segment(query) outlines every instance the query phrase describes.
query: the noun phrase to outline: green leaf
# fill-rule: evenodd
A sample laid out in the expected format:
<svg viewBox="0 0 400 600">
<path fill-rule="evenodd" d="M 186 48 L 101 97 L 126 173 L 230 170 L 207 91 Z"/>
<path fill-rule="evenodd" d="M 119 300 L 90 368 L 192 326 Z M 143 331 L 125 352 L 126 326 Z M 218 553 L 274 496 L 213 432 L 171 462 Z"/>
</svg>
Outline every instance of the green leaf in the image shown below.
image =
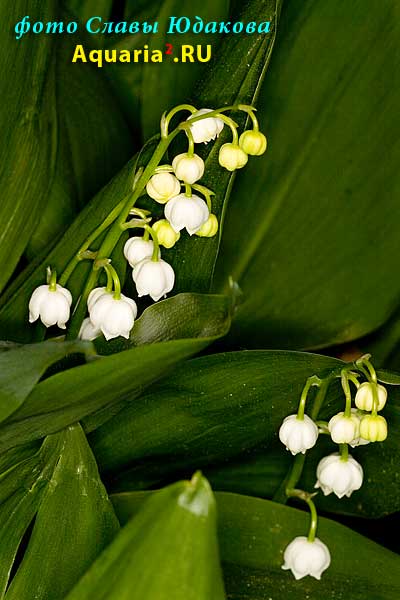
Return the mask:
<svg viewBox="0 0 400 600">
<path fill-rule="evenodd" d="M 159 127 L 160 117 L 165 110 L 182 103 L 189 101 L 193 86 L 201 75 L 209 68 L 209 64 L 195 63 L 176 63 L 172 61 L 170 56 L 164 56 L 164 62 L 160 64 L 146 63 L 143 67 L 141 98 L 142 98 L 142 131 L 145 139 L 157 132 Z M 199 3 L 192 0 L 165 0 L 161 6 L 158 14 L 154 19 L 159 22 L 159 33 L 151 35 L 148 40 L 149 51 L 158 50 L 165 52 L 167 42 L 173 46 L 172 51 L 174 56 L 179 58 L 181 45 L 194 44 L 194 37 L 192 32 L 185 34 L 167 34 L 169 20 L 171 16 L 183 15 L 196 22 L 195 18 L 199 13 L 200 8 Z M 228 14 L 228 0 L 201 0 L 201 17 L 205 23 L 211 21 L 224 21 Z M 207 46 L 210 42 L 209 35 L 196 35 L 195 44 Z M 213 50 L 215 51 L 219 36 L 213 36 Z"/>
<path fill-rule="evenodd" d="M 245 293 L 229 342 L 232 346 L 295 348 L 323 347 L 356 339 L 379 327 L 397 307 L 400 293 L 400 278 L 394 277 L 400 248 L 397 220 L 392 217 L 399 212 L 396 191 L 399 181 L 397 132 L 399 128 L 399 86 L 393 85 L 393 76 L 399 72 L 399 58 L 395 50 L 400 31 L 396 3 L 371 0 L 366 11 L 363 2 L 351 6 L 342 0 L 338 2 L 310 2 L 305 10 L 302 3 L 286 2 L 280 22 L 281 33 L 260 98 L 258 117 L 271 142 L 264 158 L 252 160 L 238 178 L 226 218 L 215 289 L 221 289 L 232 275 Z M 386 149 L 383 168 L 376 168 L 382 161 L 382 149 Z"/>
<path fill-rule="evenodd" d="M 153 495 L 138 514 L 124 527 L 114 541 L 103 553 L 69 595 L 68 600 L 112 599 L 127 600 L 133 597 L 150 600 L 221 600 L 225 598 L 217 546 L 215 501 L 208 483 L 200 474 L 196 474 L 190 482 L 179 482 Z"/>
<path fill-rule="evenodd" d="M 147 323 L 152 314 L 160 323 L 147 334 L 161 337 L 164 330 L 166 339 L 170 336 L 180 335 L 181 339 L 148 344 L 126 350 L 56 374 L 37 384 L 22 406 L 0 426 L 0 452 L 16 445 L 30 441 L 56 431 L 93 413 L 103 410 L 102 422 L 105 411 L 110 418 L 115 404 L 119 410 L 122 404 L 135 398 L 149 385 L 167 373 L 173 366 L 203 349 L 220 336 L 226 334 L 230 324 L 230 301 L 224 296 L 214 296 L 209 301 L 194 298 L 191 304 L 188 296 L 185 301 L 186 319 L 180 325 L 172 315 L 174 309 L 182 316 L 182 298 L 172 299 L 150 308 L 142 317 Z M 143 342 L 143 330 L 139 319 L 137 324 L 138 334 L 137 341 Z M 163 321 L 162 315 L 164 310 L 172 313 Z M 199 313 L 200 307 L 207 308 L 207 312 Z M 79 382 L 79 393 L 77 393 L 77 382 Z M 176 328 L 169 330 L 169 326 Z"/>
<path fill-rule="evenodd" d="M 213 63 L 209 66 L 202 80 L 197 83 L 192 100 L 199 107 L 217 107 L 233 104 L 238 102 L 252 104 L 256 102 L 262 81 L 268 67 L 275 41 L 281 4 L 281 0 L 251 0 L 242 7 L 242 12 L 235 19 L 246 23 L 252 21 L 271 21 L 270 32 L 266 34 L 254 34 L 237 37 L 233 35 L 226 36 L 215 54 Z M 201 238 L 183 233 L 180 240 L 169 253 L 168 259 L 175 268 L 177 278 L 175 289 L 181 291 L 209 292 L 220 244 L 221 226 L 220 233 L 212 238 Z M 226 128 L 217 141 L 203 149 L 198 145 L 195 150 L 205 159 L 205 174 L 201 182 L 216 193 L 212 200 L 213 211 L 218 217 L 219 222 L 223 224 L 229 197 L 234 181 L 235 175 L 220 166 L 218 160 L 219 149 L 223 143 L 231 140 L 231 135 Z M 243 113 L 234 112 L 232 117 L 240 126 L 244 126 L 246 120 Z M 242 229 L 242 224 L 236 231 L 236 237 Z"/>
<path fill-rule="evenodd" d="M 272 497 L 290 469 L 292 459 L 278 439 L 278 431 L 284 417 L 297 411 L 301 391 L 307 378 L 312 375 L 327 376 L 331 370 L 340 368 L 344 363 L 332 358 L 305 353 L 276 351 L 249 351 L 206 356 L 189 361 L 177 367 L 172 374 L 149 388 L 138 400 L 129 404 L 88 437 L 102 471 L 113 491 L 144 489 L 161 485 L 172 478 L 185 476 L 195 468 L 202 468 L 216 489 Z M 400 460 L 400 444 L 397 433 L 400 427 L 400 393 L 395 385 L 389 389 L 388 401 L 383 413 L 388 421 L 389 433 L 387 441 L 351 449 L 351 453 L 362 465 L 365 475 L 363 487 L 349 498 L 339 500 L 334 496 L 318 497 L 317 502 L 325 511 L 375 518 L 400 510 L 398 465 Z M 307 454 L 305 474 L 301 482 L 305 489 L 313 490 L 317 464 L 322 457 L 338 450 L 327 436 L 320 436 L 317 446 Z M 344 407 L 344 397 L 338 380 L 330 385 L 319 419 L 328 419 Z"/>
<path fill-rule="evenodd" d="M 6 419 L 20 407 L 49 366 L 53 364 L 69 354 L 80 352 L 88 352 L 92 346 L 90 343 L 76 341 L 72 342 L 49 341 L 41 343 L 23 346 L 0 354 L 0 422 Z"/>
<path fill-rule="evenodd" d="M 56 108 L 59 119 L 58 144 L 55 173 L 45 208 L 41 216 L 40 223 L 33 233 L 27 249 L 28 258 L 33 259 L 47 247 L 47 253 L 62 232 L 69 226 L 82 206 L 103 186 L 128 159 L 133 149 L 133 142 L 126 122 L 119 109 L 118 103 L 104 74 L 102 69 L 89 69 L 82 63 L 72 64 L 71 59 L 76 41 L 72 43 L 68 37 L 57 37 L 56 58 L 56 81 L 57 87 Z M 68 20 L 71 16 L 63 14 L 63 19 Z"/>
<path fill-rule="evenodd" d="M 6 600 L 30 600 L 34 589 L 36 599 L 61 600 L 91 564 L 104 547 L 109 544 L 119 528 L 112 506 L 99 477 L 96 464 L 80 426 L 74 426 L 59 434 L 61 445 L 58 457 L 39 507 L 30 539 L 21 564 L 5 596 Z"/>
<path fill-rule="evenodd" d="M 148 389 L 138 401 L 129 403 L 121 412 L 89 436 L 101 471 L 112 472 L 113 479 L 129 477 L 132 487 L 152 476 L 153 467 L 157 476 L 152 485 L 180 469 L 189 469 L 217 463 L 261 445 L 266 448 L 276 437 L 282 418 L 296 411 L 302 389 L 308 376 L 314 374 L 323 375 L 340 366 L 342 362 L 328 357 L 295 352 L 265 351 L 224 353 L 197 358 L 177 367 L 171 375 Z M 338 404 L 338 399 L 342 397 L 338 387 L 335 383 L 331 388 L 325 412 Z M 122 476 L 121 469 L 128 470 Z M 0 428 L 0 439 L 4 436 Z"/>
<path fill-rule="evenodd" d="M 2 88 L 2 108 L 0 112 L 0 126 L 2 133 L 0 145 L 0 177 L 2 196 L 0 207 L 1 232 L 0 237 L 0 291 L 4 288 L 38 223 L 55 169 L 57 122 L 53 108 L 54 96 L 54 36 L 27 36 L 17 41 L 13 32 L 16 24 L 25 15 L 30 15 L 32 21 L 56 21 L 56 1 L 47 0 L 34 7 L 28 0 L 18 0 L 12 3 L 2 3 L 0 7 L 0 21 L 5 32 L 0 60 L 0 70 L 4 84 Z"/>
<path fill-rule="evenodd" d="M 346 527 L 325 518 L 319 519 L 318 536 L 328 547 L 331 555 L 331 566 L 323 573 L 321 582 L 309 577 L 296 581 L 290 572 L 281 570 L 284 549 L 294 537 L 307 534 L 310 519 L 303 511 L 264 500 L 226 493 L 216 493 L 218 512 L 218 534 L 227 595 L 231 600 L 285 600 L 289 597 L 294 600 L 308 598 L 312 600 L 346 598 L 353 600 L 363 600 L 370 598 L 376 600 L 396 600 L 400 594 L 400 557 Z M 125 493 L 111 497 L 122 524 L 138 512 L 143 502 L 151 493 Z"/>
</svg>

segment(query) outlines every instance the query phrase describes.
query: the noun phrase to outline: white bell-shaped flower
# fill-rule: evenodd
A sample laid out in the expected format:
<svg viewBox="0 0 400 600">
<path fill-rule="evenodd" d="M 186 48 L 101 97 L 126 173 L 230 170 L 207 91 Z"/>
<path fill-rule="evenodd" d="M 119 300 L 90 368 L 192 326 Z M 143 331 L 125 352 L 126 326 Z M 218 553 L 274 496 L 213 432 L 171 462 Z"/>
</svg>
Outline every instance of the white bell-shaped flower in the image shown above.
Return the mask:
<svg viewBox="0 0 400 600">
<path fill-rule="evenodd" d="M 200 180 L 204 173 L 204 161 L 198 155 L 194 154 L 191 156 L 187 153 L 177 155 L 173 160 L 172 164 L 176 177 L 180 180 L 188 184 L 193 184 L 197 181 Z"/>
<path fill-rule="evenodd" d="M 333 492 L 339 499 L 345 496 L 350 497 L 353 491 L 360 489 L 363 481 L 363 470 L 360 464 L 353 458 L 349 456 L 345 459 L 341 457 L 337 452 L 323 458 L 319 463 L 317 467 L 317 481 L 314 488 L 321 488 L 325 496 Z"/>
<path fill-rule="evenodd" d="M 70 315 L 70 309 L 72 302 L 72 296 L 69 290 L 56 283 L 56 289 L 52 290 L 49 285 L 42 285 L 36 288 L 32 294 L 29 303 L 29 322 L 33 323 L 40 317 L 41 322 L 47 327 L 56 325 L 62 329 L 66 329 L 66 323 L 69 319 Z"/>
<path fill-rule="evenodd" d="M 137 236 L 128 239 L 124 246 L 123 252 L 125 257 L 129 263 L 132 268 L 141 261 L 146 258 L 151 258 L 153 254 L 154 248 L 154 244 L 152 240 L 145 240 L 142 238 Z"/>
<path fill-rule="evenodd" d="M 101 296 L 105 294 L 109 294 L 112 292 L 107 292 L 106 288 L 104 287 L 98 287 L 93 289 L 90 293 L 88 297 L 87 304 L 88 310 L 90 313 L 91 308 L 94 304 L 100 297 Z"/>
<path fill-rule="evenodd" d="M 318 437 L 318 427 L 311 418 L 306 415 L 305 414 L 303 419 L 299 419 L 296 414 L 290 415 L 285 418 L 279 430 L 279 439 L 293 455 L 300 453 L 304 453 L 315 445 Z"/>
<path fill-rule="evenodd" d="M 217 117 L 208 117 L 193 123 L 190 128 L 195 143 L 206 143 L 217 138 L 223 129 L 224 128 L 224 124 L 223 120 Z M 187 120 L 189 121 L 196 117 L 212 112 L 212 109 L 203 108 L 192 114 Z"/>
<path fill-rule="evenodd" d="M 92 341 L 98 337 L 101 333 L 100 329 L 94 327 L 89 317 L 88 317 L 83 320 L 78 336 L 79 339 L 86 341 Z"/>
<path fill-rule="evenodd" d="M 337 444 L 346 443 L 351 444 L 359 435 L 360 423 L 358 418 L 353 412 L 348 418 L 344 412 L 340 412 L 331 418 L 328 424 L 328 428 L 333 442 Z"/>
<path fill-rule="evenodd" d="M 159 203 L 164 204 L 171 198 L 179 194 L 181 189 L 181 184 L 177 178 L 173 174 L 166 172 L 161 172 L 152 176 L 146 186 L 147 194 L 153 199 Z"/>
<path fill-rule="evenodd" d="M 200 230 L 204 223 L 206 223 L 210 214 L 207 204 L 203 199 L 196 195 L 189 197 L 184 194 L 180 194 L 167 203 L 164 210 L 166 218 L 173 228 L 177 232 L 185 228 L 190 235 L 195 233 Z"/>
<path fill-rule="evenodd" d="M 317 538 L 313 541 L 308 541 L 307 537 L 303 536 L 298 536 L 287 546 L 284 552 L 284 562 L 282 569 L 287 570 L 291 570 L 296 580 L 297 580 L 309 575 L 319 580 L 323 572 L 329 567 L 331 560 L 329 549 L 323 542 Z"/>
<path fill-rule="evenodd" d="M 137 291 L 139 297 L 146 295 L 150 295 L 153 300 L 157 301 L 173 289 L 175 278 L 174 270 L 168 263 L 161 259 L 154 261 L 148 258 L 143 260 L 135 266 L 132 273 L 133 281 L 135 282 Z"/>
<path fill-rule="evenodd" d="M 111 293 L 103 293 L 98 296 L 96 300 L 91 302 L 90 307 L 88 306 L 90 320 L 95 330 L 100 330 L 108 340 L 121 336 L 128 339 L 137 314 L 137 307 L 135 302 L 122 294 L 119 300 Z"/>
<path fill-rule="evenodd" d="M 357 407 L 361 410 L 368 411 L 372 411 L 374 404 L 374 384 L 370 382 L 363 382 L 359 387 L 356 394 L 355 399 L 355 403 Z M 377 410 L 379 411 L 383 409 L 386 403 L 387 397 L 387 391 L 385 387 L 379 384 L 377 385 L 378 405 Z"/>
</svg>

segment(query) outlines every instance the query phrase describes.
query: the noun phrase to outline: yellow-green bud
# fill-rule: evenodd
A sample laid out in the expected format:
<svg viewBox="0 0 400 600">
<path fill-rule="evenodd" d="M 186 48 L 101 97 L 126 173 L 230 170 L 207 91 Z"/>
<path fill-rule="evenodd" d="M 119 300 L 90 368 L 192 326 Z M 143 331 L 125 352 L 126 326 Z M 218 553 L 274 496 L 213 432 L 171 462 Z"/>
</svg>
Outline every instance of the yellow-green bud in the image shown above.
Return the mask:
<svg viewBox="0 0 400 600">
<path fill-rule="evenodd" d="M 355 403 L 358 408 L 365 411 L 372 411 L 374 407 L 374 388 L 375 384 L 370 382 L 363 382 L 359 387 L 356 394 L 355 399 Z M 382 410 L 386 403 L 387 397 L 387 391 L 385 387 L 380 384 L 376 385 L 376 389 L 378 404 L 376 408 L 378 411 Z"/>
<path fill-rule="evenodd" d="M 370 441 L 370 442 L 383 441 L 387 438 L 387 423 L 385 418 L 381 416 L 377 415 L 366 415 L 361 419 L 360 426 L 360 436 L 364 439 Z"/>
<path fill-rule="evenodd" d="M 218 230 L 218 221 L 216 215 L 212 214 L 210 214 L 208 219 L 196 233 L 197 236 L 202 237 L 211 237 L 215 236 Z"/>
<path fill-rule="evenodd" d="M 163 246 L 168 249 L 173 247 L 180 237 L 180 232 L 176 232 L 165 218 L 154 223 L 152 227 L 156 232 L 159 244 Z"/>
<path fill-rule="evenodd" d="M 181 185 L 177 178 L 173 174 L 166 172 L 160 172 L 152 176 L 147 184 L 146 189 L 148 195 L 160 204 L 164 204 L 171 198 L 178 195 L 181 189 Z"/>
<path fill-rule="evenodd" d="M 244 152 L 240 146 L 232 143 L 224 143 L 220 149 L 219 154 L 219 164 L 224 167 L 229 171 L 233 171 L 239 169 L 243 167 L 247 164 L 248 160 L 248 155 Z"/>
<path fill-rule="evenodd" d="M 262 155 L 266 151 L 267 145 L 267 140 L 264 134 L 258 131 L 253 130 L 249 130 L 242 133 L 239 139 L 239 144 L 243 151 L 249 155 L 258 156 Z"/>
</svg>

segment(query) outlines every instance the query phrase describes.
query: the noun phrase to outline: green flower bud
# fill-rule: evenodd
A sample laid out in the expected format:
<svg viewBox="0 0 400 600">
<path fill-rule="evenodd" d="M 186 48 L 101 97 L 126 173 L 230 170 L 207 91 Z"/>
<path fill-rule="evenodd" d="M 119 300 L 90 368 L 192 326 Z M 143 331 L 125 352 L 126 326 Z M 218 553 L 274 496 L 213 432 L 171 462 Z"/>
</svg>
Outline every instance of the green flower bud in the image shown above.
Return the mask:
<svg viewBox="0 0 400 600">
<path fill-rule="evenodd" d="M 229 171 L 233 171 L 239 169 L 243 167 L 247 164 L 248 160 L 248 155 L 244 152 L 240 146 L 232 143 L 224 143 L 220 149 L 219 154 L 219 164 L 224 167 Z"/>
<path fill-rule="evenodd" d="M 176 232 L 170 224 L 165 218 L 154 223 L 152 226 L 157 235 L 158 240 L 159 244 L 167 248 L 172 248 L 175 244 L 180 238 L 180 232 Z"/>
<path fill-rule="evenodd" d="M 387 423 L 385 418 L 381 416 L 367 415 L 361 419 L 360 426 L 360 435 L 363 439 L 368 440 L 371 442 L 384 441 L 387 437 Z"/>
<path fill-rule="evenodd" d="M 360 409 L 366 411 L 372 411 L 374 406 L 374 383 L 368 382 L 363 382 L 359 387 L 356 394 L 355 401 L 356 406 Z M 375 387 L 377 388 L 378 406 L 376 407 L 378 411 L 382 410 L 386 403 L 387 397 L 387 391 L 385 387 L 379 384 Z"/>
<path fill-rule="evenodd" d="M 218 230 L 218 221 L 216 215 L 212 214 L 211 213 L 208 219 L 196 233 L 197 236 L 202 237 L 211 237 L 215 236 Z"/>
<path fill-rule="evenodd" d="M 262 155 L 266 151 L 267 145 L 267 140 L 264 134 L 258 131 L 253 130 L 249 130 L 242 133 L 239 139 L 239 144 L 243 151 L 249 155 L 258 156 Z"/>
<path fill-rule="evenodd" d="M 166 203 L 169 199 L 179 194 L 181 189 L 181 185 L 177 178 L 173 174 L 166 172 L 160 172 L 162 173 L 157 173 L 151 177 L 146 187 L 147 194 L 153 199 L 159 203 L 162 204 Z"/>
</svg>

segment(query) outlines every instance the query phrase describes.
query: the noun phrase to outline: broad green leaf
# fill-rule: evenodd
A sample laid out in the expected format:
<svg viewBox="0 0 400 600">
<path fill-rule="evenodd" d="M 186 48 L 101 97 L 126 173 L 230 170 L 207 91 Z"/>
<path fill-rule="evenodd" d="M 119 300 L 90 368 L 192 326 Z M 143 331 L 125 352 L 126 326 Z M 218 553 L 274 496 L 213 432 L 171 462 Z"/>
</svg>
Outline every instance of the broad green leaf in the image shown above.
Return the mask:
<svg viewBox="0 0 400 600">
<path fill-rule="evenodd" d="M 25 15 L 30 15 L 31 21 L 56 21 L 56 0 L 46 0 L 34 6 L 27 0 L 17 0 L 12 3 L 1 3 L 0 10 L 3 45 L 0 60 L 0 69 L 2 80 L 0 122 L 1 134 L 0 153 L 0 176 L 2 200 L 0 206 L 0 262 L 2 266 L 0 276 L 0 291 L 4 288 L 38 223 L 55 170 L 57 124 L 54 109 L 54 35 L 27 36 L 17 41 L 14 32 L 15 25 Z"/>
<path fill-rule="evenodd" d="M 205 50 L 206 44 L 211 44 L 214 53 L 218 45 L 218 35 L 213 35 L 211 41 L 208 35 L 195 35 L 191 32 L 184 34 L 167 34 L 170 16 L 184 15 L 196 23 L 195 16 L 200 14 L 204 24 L 210 21 L 224 21 L 228 15 L 229 0 L 165 0 L 161 6 L 158 15 L 154 18 L 159 24 L 159 33 L 151 35 L 148 40 L 149 51 L 160 49 L 163 53 L 163 62 L 158 64 L 147 63 L 143 66 L 141 98 L 142 102 L 142 128 L 145 139 L 158 131 L 161 114 L 167 109 L 190 100 L 192 89 L 201 74 L 208 72 L 209 64 L 200 62 L 192 63 L 180 63 L 174 62 L 173 58 L 180 58 L 181 46 L 187 44 L 203 45 Z M 166 55 L 167 43 L 172 45 L 172 55 Z"/>
<path fill-rule="evenodd" d="M 70 342 L 49 341 L 40 343 L 22 346 L 4 353 L 0 354 L 0 422 L 3 421 L 19 408 L 50 365 L 58 361 L 67 355 L 78 352 L 88 352 L 93 346 L 89 343 L 76 341 Z"/>
<path fill-rule="evenodd" d="M 278 439 L 278 431 L 284 417 L 296 412 L 302 388 L 307 378 L 314 374 L 325 376 L 345 363 L 332 358 L 304 353 L 277 351 L 249 351 L 214 355 L 197 358 L 177 367 L 171 375 L 157 383 L 90 435 L 89 439 L 101 469 L 113 490 L 144 489 L 161 485 L 173 478 L 185 476 L 195 468 L 201 467 L 216 489 L 272 497 L 278 489 L 292 463 L 291 456 Z M 318 496 L 318 505 L 329 511 L 371 517 L 378 517 L 400 510 L 398 465 L 400 458 L 400 444 L 397 433 L 400 427 L 400 397 L 397 385 L 389 388 L 388 401 L 383 413 L 388 420 L 389 434 L 387 441 L 352 449 L 351 454 L 361 463 L 365 474 L 364 485 L 348 499 Z M 313 490 L 316 470 L 319 459 L 338 449 L 326 436 L 320 436 L 317 446 L 307 454 L 304 482 L 305 489 Z M 344 397 L 338 380 L 330 385 L 319 419 L 328 419 L 344 407 Z"/>
<path fill-rule="evenodd" d="M 180 326 L 174 317 L 165 318 L 165 323 L 153 328 L 149 335 L 161 336 L 164 327 L 165 340 L 169 338 L 168 326 L 174 327 L 172 336 L 179 335 L 181 339 L 153 343 L 125 350 L 93 361 L 56 374 L 39 383 L 18 410 L 0 426 L 0 451 L 38 438 L 61 429 L 66 426 L 94 413 L 102 412 L 100 421 L 104 421 L 109 410 L 111 417 L 116 404 L 119 410 L 122 404 L 135 398 L 149 385 L 164 375 L 179 362 L 195 354 L 226 333 L 230 324 L 230 302 L 224 297 L 211 297 L 210 302 L 204 302 L 194 299 L 183 305 L 188 308 L 187 321 L 183 321 Z M 167 312 L 176 310 L 182 315 L 180 298 L 167 301 L 149 309 L 142 317 L 145 321 L 153 314 L 156 319 L 161 319 L 163 303 Z M 206 305 L 208 310 L 201 316 L 198 311 L 199 307 Z M 138 338 L 142 337 L 140 319 L 138 323 Z M 190 324 L 192 316 L 195 322 Z"/>
<path fill-rule="evenodd" d="M 61 600 L 68 592 L 97 556 L 111 541 L 119 528 L 112 506 L 98 475 L 97 466 L 80 426 L 74 426 L 57 435 L 62 439 L 62 445 L 52 474 L 48 481 L 35 521 L 28 545 L 21 563 L 5 596 L 6 600 L 30 600 L 35 589 L 35 599 Z"/>
<path fill-rule="evenodd" d="M 280 35 L 260 98 L 258 116 L 270 142 L 265 157 L 250 162 L 238 178 L 226 217 L 223 240 L 215 286 L 220 290 L 232 275 L 244 292 L 244 302 L 240 307 L 229 344 L 250 347 L 316 348 L 353 340 L 379 327 L 398 305 L 400 278 L 394 277 L 399 251 L 397 187 L 399 183 L 397 132 L 400 126 L 398 106 L 400 88 L 392 83 L 399 72 L 399 57 L 395 50 L 399 34 L 398 4 L 392 0 L 384 3 L 374 0 L 368 3 L 356 2 L 351 7 L 343 0 L 336 2 L 285 3 L 280 24 Z"/>
<path fill-rule="evenodd" d="M 56 73 L 57 85 L 56 108 L 59 119 L 58 146 L 55 173 L 47 202 L 38 226 L 31 237 L 27 251 L 28 256 L 31 260 L 44 249 L 48 250 L 71 223 L 80 209 L 115 173 L 129 157 L 134 146 L 127 124 L 122 115 L 118 103 L 102 70 L 89 68 L 81 63 L 72 64 L 71 59 L 75 43 L 83 40 L 75 40 L 72 44 L 69 37 L 59 36 L 57 40 L 56 53 Z M 64 14 L 63 19 L 68 20 L 70 16 Z"/>
<path fill-rule="evenodd" d="M 331 556 L 331 565 L 323 574 L 320 582 L 310 577 L 296 581 L 290 572 L 281 570 L 284 550 L 293 538 L 308 533 L 309 516 L 303 511 L 268 501 L 239 495 L 217 492 L 218 522 L 218 535 L 227 595 L 231 600 L 266 600 L 307 599 L 312 600 L 347 598 L 354 600 L 397 600 L 400 594 L 400 557 L 348 528 L 328 519 L 320 518 L 318 536 L 329 548 Z M 112 500 L 122 524 L 137 513 L 143 503 L 151 493 L 128 493 L 112 496 Z"/>
<path fill-rule="evenodd" d="M 275 42 L 281 5 L 281 0 L 252 0 L 241 7 L 242 11 L 235 19 L 246 23 L 252 21 L 271 21 L 270 32 L 266 34 L 257 34 L 236 36 L 230 35 L 226 36 L 214 56 L 214 60 L 192 94 L 192 102 L 199 107 L 217 107 L 239 103 L 256 103 L 262 81 L 266 72 Z M 219 250 L 221 231 L 220 224 L 220 233 L 212 238 L 191 237 L 184 233 L 179 241 L 169 253 L 169 259 L 175 268 L 177 277 L 176 289 L 180 291 L 209 292 L 215 264 Z M 199 144 L 195 150 L 205 159 L 205 174 L 201 182 L 216 193 L 212 198 L 212 210 L 223 225 L 229 196 L 236 176 L 222 168 L 218 162 L 218 157 L 220 146 L 231 139 L 231 135 L 226 128 L 217 141 L 202 149 Z M 236 112 L 231 115 L 241 127 L 246 123 L 243 113 Z M 243 229 L 241 225 L 235 235 Z"/>
<path fill-rule="evenodd" d="M 400 370 L 400 310 L 396 311 L 382 328 L 375 333 L 364 340 L 359 344 L 364 351 L 372 353 L 376 362 L 380 365 L 390 369 Z"/>
<path fill-rule="evenodd" d="M 68 596 L 68 600 L 113 600 L 127 600 L 135 597 L 147 600 L 220 600 L 225 599 L 217 545 L 215 500 L 208 482 L 198 473 L 188 482 L 179 482 L 154 495 L 143 508 L 120 532 L 113 542 L 102 554 Z"/>
<path fill-rule="evenodd" d="M 297 409 L 301 391 L 308 376 L 315 374 L 323 376 L 344 363 L 328 357 L 302 353 L 271 351 L 252 351 L 215 354 L 195 359 L 178 366 L 170 376 L 146 390 L 137 401 L 129 403 L 121 412 L 89 436 L 90 441 L 101 470 L 107 472 L 130 468 L 132 485 L 149 475 L 153 466 L 158 472 L 159 480 L 180 468 L 190 469 L 216 463 L 259 446 L 266 447 L 275 439 L 282 419 Z M 336 406 L 340 393 L 336 383 L 331 389 L 328 406 Z M 118 482 L 120 474 L 112 473 Z"/>
</svg>

